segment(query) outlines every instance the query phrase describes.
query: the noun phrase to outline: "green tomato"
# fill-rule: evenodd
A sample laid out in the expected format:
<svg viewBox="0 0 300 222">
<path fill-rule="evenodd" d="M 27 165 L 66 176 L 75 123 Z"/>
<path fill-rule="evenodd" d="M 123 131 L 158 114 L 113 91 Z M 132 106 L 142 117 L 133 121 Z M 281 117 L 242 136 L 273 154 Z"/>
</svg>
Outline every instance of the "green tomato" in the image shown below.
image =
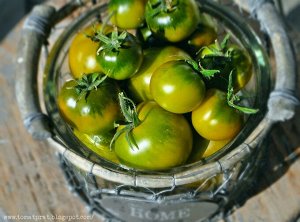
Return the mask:
<svg viewBox="0 0 300 222">
<path fill-rule="evenodd" d="M 147 24 L 154 34 L 158 36 L 171 42 L 178 42 L 188 37 L 195 31 L 200 20 L 200 13 L 199 9 L 195 0 L 149 0 L 146 6 L 145 17 Z"/>
<path fill-rule="evenodd" d="M 243 115 L 238 111 L 227 104 L 227 97 L 226 93 L 217 89 L 208 89 L 206 95 L 204 99 L 200 106 L 192 112 L 192 125 L 199 135 L 208 140 L 214 140 L 212 141 L 221 140 L 228 140 L 234 138 L 240 131 L 243 125 Z"/>
<path fill-rule="evenodd" d="M 160 38 L 157 38 L 150 29 L 147 25 L 146 22 L 143 26 L 137 29 L 136 30 L 136 36 L 141 43 L 144 50 L 145 49 L 156 47 L 162 47 L 170 44 L 166 41 Z"/>
<path fill-rule="evenodd" d="M 78 86 L 78 80 L 70 80 L 66 82 L 62 87 L 58 96 L 57 101 L 58 106 L 61 114 L 65 121 L 73 127 L 81 132 L 89 134 L 96 134 L 106 132 L 111 130 L 115 127 L 114 122 L 120 120 L 122 115 L 119 107 L 118 96 L 119 89 L 115 82 L 110 79 L 107 79 L 103 82 L 96 88 L 91 89 L 88 93 L 79 93 L 77 88 Z"/>
<path fill-rule="evenodd" d="M 109 12 L 112 13 L 111 22 L 118 27 L 124 29 L 135 29 L 139 27 L 143 23 L 144 19 L 146 0 L 110 0 L 109 4 L 108 5 Z"/>
<path fill-rule="evenodd" d="M 212 155 L 221 149 L 227 144 L 231 141 L 231 139 L 221 140 L 214 141 L 205 139 L 200 136 L 196 133 L 198 135 L 194 135 L 193 139 L 194 145 L 193 143 L 193 148 L 189 158 L 188 161 L 190 163 L 196 162 L 204 158 L 206 158 Z"/>
<path fill-rule="evenodd" d="M 247 84 L 250 79 L 252 75 L 252 65 L 248 55 L 247 55 L 245 51 L 240 48 L 236 45 L 231 45 L 223 50 L 228 51 L 230 56 L 226 57 L 222 56 L 213 56 L 214 52 L 217 48 L 215 43 L 203 48 L 198 56 L 198 60 L 202 66 L 206 69 L 212 69 L 221 71 L 213 76 L 213 77 L 205 79 L 205 82 L 208 88 L 217 88 L 221 90 L 226 92 L 228 90 L 229 78 L 230 73 L 232 72 L 232 86 L 235 92 L 243 88 Z"/>
<path fill-rule="evenodd" d="M 185 113 L 190 112 L 196 108 L 200 105 L 205 95 L 205 85 L 202 79 L 198 73 L 187 62 L 182 60 L 176 61 L 171 61 L 164 64 L 157 69 L 154 73 L 151 79 L 150 86 L 151 93 L 154 99 L 160 106 L 169 111 L 175 113 Z"/>
<path fill-rule="evenodd" d="M 151 77 L 155 70 L 160 66 L 165 63 L 169 61 L 178 60 L 190 59 L 190 57 L 187 53 L 180 49 L 176 47 L 172 46 L 165 46 L 167 47 L 155 48 L 149 48 L 144 51 L 144 57 L 143 62 L 138 72 L 134 76 L 129 79 L 128 84 L 129 91 L 131 96 L 138 102 L 149 100 L 153 100 L 150 90 L 150 83 Z"/>
<path fill-rule="evenodd" d="M 191 128 L 184 116 L 171 113 L 163 109 L 153 101 L 144 102 L 139 105 L 137 109 L 140 124 L 132 129 L 129 133 L 134 142 L 129 142 L 126 133 L 122 133 L 116 140 L 114 144 L 115 151 L 121 162 L 128 166 L 139 169 L 156 170 L 163 170 L 184 164 L 186 161 L 191 151 L 193 140 Z M 122 130 L 125 126 L 120 126 L 117 130 Z M 136 148 L 133 144 L 137 144 Z"/>
<path fill-rule="evenodd" d="M 102 26 L 100 23 L 95 25 L 91 25 L 84 29 L 78 32 L 73 39 L 69 48 L 68 60 L 71 73 L 74 78 L 81 78 L 85 74 L 96 72 L 101 72 L 102 70 L 100 66 L 97 61 L 97 50 L 99 46 L 99 42 L 96 42 L 86 36 L 93 36 L 96 30 L 100 30 Z M 107 33 L 112 30 L 112 26 L 106 26 L 103 31 Z"/>
<path fill-rule="evenodd" d="M 102 49 L 104 50 L 100 50 L 97 59 L 104 73 L 111 78 L 118 80 L 122 80 L 127 79 L 133 76 L 139 69 L 142 63 L 143 59 L 142 47 L 138 42 L 135 36 L 127 32 L 125 38 L 117 43 L 121 46 L 116 48 L 110 48 L 115 46 L 116 42 L 117 41 L 113 40 L 109 43 L 111 45 Z M 112 33 L 107 36 L 109 38 L 112 34 Z"/>
<path fill-rule="evenodd" d="M 197 27 L 197 29 L 186 39 L 181 43 L 181 47 L 185 49 L 192 54 L 195 55 L 202 47 L 207 46 L 213 43 L 217 38 L 217 34 L 214 28 L 207 25 L 201 24 L 200 23 Z"/>
<path fill-rule="evenodd" d="M 228 50 L 231 51 L 232 59 L 233 77 L 233 87 L 235 91 L 237 91 L 245 87 L 245 86 L 249 81 L 251 79 L 252 73 L 252 66 L 251 61 L 247 53 L 236 45 L 231 45 Z"/>
<path fill-rule="evenodd" d="M 109 132 L 104 134 L 86 134 L 74 129 L 74 135 L 88 148 L 101 157 L 115 163 L 119 163 L 119 161 L 114 151 L 110 149 L 110 143 L 113 136 L 113 133 Z"/>
</svg>

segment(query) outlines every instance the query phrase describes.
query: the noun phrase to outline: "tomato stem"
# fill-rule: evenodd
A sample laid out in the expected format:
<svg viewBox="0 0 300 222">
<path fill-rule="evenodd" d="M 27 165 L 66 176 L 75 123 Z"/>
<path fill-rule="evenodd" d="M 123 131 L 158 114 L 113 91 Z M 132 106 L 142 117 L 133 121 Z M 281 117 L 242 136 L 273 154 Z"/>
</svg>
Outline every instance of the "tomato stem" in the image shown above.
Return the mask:
<svg viewBox="0 0 300 222">
<path fill-rule="evenodd" d="M 170 12 L 174 10 L 175 10 L 176 4 L 177 6 L 177 1 L 175 0 L 164 0 L 163 2 L 164 8 L 166 12 Z"/>
<path fill-rule="evenodd" d="M 206 69 L 202 66 L 200 62 L 197 63 L 195 60 L 189 59 L 187 60 L 185 60 L 188 64 L 192 66 L 194 70 L 200 72 L 204 77 L 210 79 L 208 78 L 212 78 L 215 74 L 220 73 L 220 70 L 214 70 Z"/>
<path fill-rule="evenodd" d="M 162 12 L 168 13 L 173 11 L 175 10 L 178 3 L 178 1 L 176 0 L 151 0 L 147 3 L 150 4 L 153 10 L 151 14 L 152 18 L 153 17 Z"/>
<path fill-rule="evenodd" d="M 92 73 L 83 75 L 81 78 L 76 80 L 77 84 L 75 87 L 76 92 L 79 94 L 78 99 L 78 100 L 82 98 L 82 97 L 84 94 L 86 99 L 87 98 L 91 90 L 96 89 L 100 86 L 99 85 L 103 83 L 107 77 L 107 76 L 97 72 L 98 73 Z"/>
<path fill-rule="evenodd" d="M 260 109 L 256 109 L 242 106 L 234 104 L 236 103 L 234 102 L 240 101 L 240 97 L 234 94 L 234 92 L 232 80 L 233 71 L 231 71 L 229 77 L 229 81 L 227 95 L 227 102 L 229 106 L 240 111 L 241 112 L 247 114 L 256 114 L 259 110 Z"/>
<path fill-rule="evenodd" d="M 128 34 L 127 31 L 124 31 L 119 34 L 117 27 L 111 34 L 110 38 L 102 33 L 102 31 L 97 31 L 95 38 L 99 40 L 99 41 L 103 43 L 98 49 L 97 51 L 97 55 L 99 55 L 100 51 L 104 50 L 111 51 L 120 51 L 118 50 L 122 47 L 125 40 Z"/>
<path fill-rule="evenodd" d="M 123 92 L 120 92 L 118 96 L 121 110 L 126 120 L 125 127 L 118 131 L 117 131 L 112 140 L 110 145 L 111 149 L 115 141 L 121 134 L 126 133 L 125 136 L 126 139 L 132 150 L 133 149 L 139 149 L 139 148 L 133 136 L 132 135 L 131 131 L 140 124 L 141 121 L 139 120 L 135 104 L 132 100 L 125 96 Z"/>
<path fill-rule="evenodd" d="M 140 120 L 139 120 L 135 104 L 134 103 L 132 100 L 125 96 L 123 92 L 121 92 L 120 94 L 119 92 L 119 97 L 120 107 L 123 114 L 127 123 L 132 123 L 134 127 L 136 127 L 140 124 Z"/>
</svg>

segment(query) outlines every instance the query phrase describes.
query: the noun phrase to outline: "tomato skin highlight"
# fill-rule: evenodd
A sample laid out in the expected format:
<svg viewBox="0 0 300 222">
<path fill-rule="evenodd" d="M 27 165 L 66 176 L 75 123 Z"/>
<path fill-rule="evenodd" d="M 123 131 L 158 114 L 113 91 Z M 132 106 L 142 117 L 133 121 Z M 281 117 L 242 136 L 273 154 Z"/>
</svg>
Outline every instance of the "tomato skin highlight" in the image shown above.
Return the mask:
<svg viewBox="0 0 300 222">
<path fill-rule="evenodd" d="M 187 62 L 182 60 L 176 61 L 171 61 L 164 64 L 157 69 L 154 73 L 151 79 L 150 86 L 151 93 L 154 99 L 160 106 L 169 111 L 175 113 L 185 113 L 190 112 L 196 108 L 200 105 L 205 95 L 205 85 L 199 73 L 196 72 Z"/>
<path fill-rule="evenodd" d="M 149 48 L 144 51 L 144 57 L 143 62 L 138 72 L 134 76 L 129 79 L 128 84 L 129 91 L 131 95 L 135 100 L 135 101 L 140 102 L 149 100 L 153 100 L 153 97 L 150 91 L 150 83 L 152 75 L 158 67 L 165 63 L 169 61 L 177 60 L 190 59 L 190 57 L 187 53 L 180 49 L 174 46 L 167 46 L 165 47 Z"/>
<path fill-rule="evenodd" d="M 205 97 L 200 106 L 192 112 L 192 123 L 194 128 L 198 133 L 199 135 L 208 140 L 214 140 L 212 141 L 220 140 L 224 140 L 231 139 L 239 133 L 242 127 L 243 123 L 243 118 L 242 114 L 227 104 L 226 93 L 216 89 L 209 89 L 207 92 Z"/>
<path fill-rule="evenodd" d="M 128 166 L 140 169 L 155 170 L 165 170 L 185 163 L 191 151 L 193 138 L 192 137 L 192 132 L 189 124 L 185 118 L 181 115 L 171 113 L 163 109 L 153 101 L 141 103 L 138 107 L 138 116 L 141 121 L 139 125 L 131 130 L 131 134 L 139 148 L 131 147 L 126 138 L 126 133 L 121 134 L 116 140 L 114 145 L 115 151 L 121 162 Z M 117 130 L 121 130 L 125 126 L 120 126 Z"/>
<path fill-rule="evenodd" d="M 81 78 L 83 74 L 98 72 L 102 71 L 101 67 L 97 61 L 97 51 L 99 47 L 99 42 L 95 42 L 86 35 L 93 36 L 95 31 L 101 29 L 102 24 L 96 24 L 95 26 L 91 25 L 84 29 L 78 32 L 73 39 L 69 48 L 68 61 L 71 73 L 74 78 Z M 112 30 L 112 26 L 106 26 L 104 29 L 104 33 L 107 33 Z"/>
<path fill-rule="evenodd" d="M 135 36 L 127 32 L 127 35 L 122 47 L 117 50 L 101 50 L 97 56 L 97 60 L 99 63 L 104 73 L 109 77 L 118 80 L 122 80 L 127 79 L 131 77 L 136 74 L 140 67 L 142 63 L 143 59 L 142 47 L 138 42 Z"/>
<path fill-rule="evenodd" d="M 62 88 L 58 96 L 57 103 L 61 114 L 65 121 L 73 127 L 81 132 L 89 134 L 94 134 L 106 132 L 114 129 L 114 125 L 115 121 L 120 120 L 122 115 L 119 107 L 118 100 L 118 94 L 119 90 L 117 85 L 112 80 L 106 79 L 97 89 L 93 89 L 86 98 L 79 95 L 75 88 L 77 84 L 76 80 L 70 80 L 65 83 Z"/>
<path fill-rule="evenodd" d="M 138 28 L 142 24 L 144 20 L 145 10 L 146 0 L 110 0 L 109 4 L 108 5 L 108 9 L 110 13 L 113 13 L 111 19 L 112 24 L 113 24 L 120 28 L 125 29 L 133 29 Z"/>
<path fill-rule="evenodd" d="M 200 13 L 199 9 L 195 0 L 177 0 L 175 5 L 170 9 L 163 9 L 159 12 L 156 12 L 158 5 L 163 5 L 162 1 L 149 1 L 146 5 L 145 18 L 148 25 L 152 32 L 159 37 L 167 40 L 171 42 L 178 42 L 188 37 L 196 28 L 200 20 Z"/>
</svg>

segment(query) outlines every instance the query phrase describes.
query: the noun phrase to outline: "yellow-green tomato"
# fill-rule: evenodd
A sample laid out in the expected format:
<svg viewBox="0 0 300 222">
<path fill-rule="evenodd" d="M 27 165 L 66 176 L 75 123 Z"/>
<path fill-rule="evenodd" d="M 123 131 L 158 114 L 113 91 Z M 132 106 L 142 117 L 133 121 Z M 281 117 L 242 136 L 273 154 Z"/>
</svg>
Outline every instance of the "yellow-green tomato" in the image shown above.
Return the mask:
<svg viewBox="0 0 300 222">
<path fill-rule="evenodd" d="M 95 42 L 87 36 L 92 36 L 95 34 L 95 30 L 101 29 L 101 23 L 96 25 L 91 25 L 77 33 L 72 41 L 69 49 L 68 60 L 69 66 L 71 73 L 74 78 L 80 78 L 84 74 L 96 72 L 101 72 L 101 68 L 98 62 L 96 57 L 99 46 L 99 42 Z M 105 33 L 109 32 L 112 29 L 109 25 L 104 28 Z"/>
<path fill-rule="evenodd" d="M 219 56 L 212 56 L 217 48 L 216 43 L 208 45 L 210 46 L 203 48 L 198 56 L 198 60 L 205 69 L 213 69 L 218 70 L 221 72 L 216 74 L 212 77 L 206 79 L 207 88 L 217 88 L 222 90 L 226 92 L 228 90 L 229 78 L 231 71 L 232 73 L 232 86 L 235 92 L 241 89 L 247 84 L 250 79 L 252 75 L 252 66 L 251 61 L 246 51 L 242 49 L 237 45 L 233 44 L 223 50 L 224 51 L 228 51 L 230 56 L 229 57 Z"/>
<path fill-rule="evenodd" d="M 57 101 L 60 112 L 65 121 L 73 127 L 81 132 L 89 134 L 96 134 L 111 131 L 115 126 L 115 122 L 121 119 L 121 112 L 119 107 L 118 96 L 119 89 L 115 82 L 110 79 L 106 79 L 101 85 L 96 88 L 92 88 L 89 92 L 83 94 L 78 92 L 78 81 L 74 80 L 67 81 L 62 87 L 58 96 Z"/>
<path fill-rule="evenodd" d="M 227 104 L 226 93 L 220 90 L 216 89 L 208 89 L 205 97 L 200 106 L 192 112 L 192 122 L 193 126 L 200 136 L 208 140 L 226 140 L 231 139 L 239 133 L 243 125 L 243 115 L 238 111 Z"/>
<path fill-rule="evenodd" d="M 197 28 L 191 35 L 191 36 L 186 39 L 183 44 L 183 47 L 187 48 L 189 52 L 193 53 L 194 54 L 198 52 L 202 47 L 207 46 L 214 42 L 217 38 L 217 34 L 214 28 L 207 25 L 201 24 L 200 23 L 197 27 Z"/>
<path fill-rule="evenodd" d="M 86 134 L 79 131 L 75 129 L 74 132 L 75 136 L 88 148 L 101 157 L 115 163 L 119 163 L 119 161 L 114 151 L 110 149 L 110 143 L 113 136 L 113 134 L 112 133 L 100 134 Z"/>
<path fill-rule="evenodd" d="M 154 71 L 160 66 L 165 63 L 169 61 L 178 60 L 190 59 L 190 57 L 187 53 L 180 49 L 176 47 L 172 46 L 165 46 L 167 47 L 155 48 L 151 48 L 144 50 L 144 57 L 143 62 L 139 70 L 133 77 L 129 79 L 128 84 L 129 91 L 131 96 L 138 102 L 149 100 L 154 100 L 150 92 L 150 83 L 151 77 Z"/>
<path fill-rule="evenodd" d="M 232 51 L 231 52 L 232 60 L 232 67 L 234 71 L 233 74 L 233 86 L 235 91 L 237 91 L 243 88 L 249 81 L 252 75 L 252 66 L 251 61 L 246 51 L 237 46 L 232 44 L 233 45 L 230 45 L 228 50 Z"/>
<path fill-rule="evenodd" d="M 210 140 L 207 140 L 203 138 L 198 135 L 194 135 L 193 142 L 194 142 L 192 151 L 188 161 L 190 163 L 196 162 L 204 158 L 206 158 L 212 155 L 218 151 L 231 141 L 231 139 L 221 140 L 214 141 Z"/>
<path fill-rule="evenodd" d="M 115 140 L 115 151 L 121 162 L 125 165 L 139 169 L 156 170 L 163 170 L 184 164 L 189 156 L 192 149 L 193 140 L 192 131 L 189 124 L 183 115 L 174 114 L 167 111 L 162 108 L 156 103 L 153 100 L 148 102 L 144 102 L 139 105 L 137 109 L 140 124 L 132 129 L 129 134 L 123 133 Z M 124 126 L 118 127 L 118 131 L 124 128 Z M 132 138 L 131 146 L 129 142 L 128 138 Z"/>
<path fill-rule="evenodd" d="M 137 28 L 143 23 L 144 19 L 146 0 L 110 0 L 108 5 L 109 11 L 111 14 L 112 12 L 111 22 L 118 27 L 124 29 L 133 29 Z"/>
<path fill-rule="evenodd" d="M 150 86 L 151 93 L 154 99 L 160 106 L 169 111 L 175 113 L 185 113 L 190 112 L 196 108 L 200 105 L 205 95 L 205 85 L 202 79 L 198 73 L 192 68 L 192 66 L 185 61 L 181 60 L 176 61 L 171 61 L 164 64 L 157 69 L 154 73 L 151 79 Z"/>
<path fill-rule="evenodd" d="M 196 0 L 149 0 L 146 5 L 145 18 L 148 26 L 155 35 L 161 38 L 171 42 L 177 42 L 181 41 L 186 38 L 195 31 L 200 20 L 200 12 Z"/>
</svg>

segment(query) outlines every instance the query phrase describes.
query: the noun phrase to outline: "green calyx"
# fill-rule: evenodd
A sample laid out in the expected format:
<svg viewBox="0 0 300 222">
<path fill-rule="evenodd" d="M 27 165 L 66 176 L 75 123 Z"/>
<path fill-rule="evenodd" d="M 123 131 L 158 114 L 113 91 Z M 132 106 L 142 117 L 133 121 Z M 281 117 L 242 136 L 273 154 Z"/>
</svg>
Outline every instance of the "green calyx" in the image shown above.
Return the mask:
<svg viewBox="0 0 300 222">
<path fill-rule="evenodd" d="M 203 67 L 200 62 L 196 62 L 195 60 L 189 59 L 190 60 L 185 60 L 187 63 L 193 67 L 193 69 L 201 73 L 204 77 L 210 79 L 208 78 L 212 78 L 215 74 L 220 73 L 220 70 L 208 69 L 203 68 Z"/>
<path fill-rule="evenodd" d="M 215 42 L 214 46 L 205 46 L 200 49 L 196 54 L 198 54 L 202 52 L 203 50 L 208 49 L 211 53 L 202 57 L 202 59 L 207 58 L 223 59 L 222 60 L 222 61 L 227 62 L 231 62 L 232 58 L 232 52 L 231 50 L 227 50 L 227 46 L 230 38 L 230 36 L 228 33 L 224 38 L 220 44 L 218 40 L 215 40 Z M 206 78 L 209 79 L 213 77 L 215 76 L 213 75 L 220 73 L 220 70 L 214 69 L 208 69 L 204 68 L 202 64 L 200 59 L 198 64 L 200 73 Z"/>
<path fill-rule="evenodd" d="M 174 11 L 176 8 L 178 4 L 178 0 L 150 0 L 148 2 L 153 10 L 151 14 L 152 18 L 153 17 L 162 12 L 168 13 Z"/>
<path fill-rule="evenodd" d="M 137 144 L 135 140 L 132 135 L 132 130 L 140 124 L 141 122 L 138 117 L 136 107 L 133 101 L 127 97 L 125 96 L 123 92 L 122 92 L 118 94 L 121 111 L 125 118 L 125 126 L 121 130 L 117 131 L 112 140 L 111 139 L 110 147 L 112 150 L 112 147 L 117 138 L 122 134 L 125 133 L 125 136 L 128 143 L 132 150 L 133 149 L 139 149 Z"/>
<path fill-rule="evenodd" d="M 224 38 L 220 44 L 216 39 L 214 47 L 206 46 L 201 49 L 197 52 L 197 54 L 199 53 L 206 48 L 207 48 L 212 52 L 208 55 L 206 55 L 202 58 L 208 57 L 213 58 L 219 58 L 224 60 L 224 62 L 231 62 L 233 57 L 233 52 L 231 49 L 227 49 L 227 47 L 230 36 L 228 33 Z M 243 113 L 248 114 L 255 114 L 260 110 L 251 108 L 238 105 L 236 103 L 240 101 L 242 99 L 237 95 L 235 94 L 233 86 L 233 81 L 232 79 L 233 71 L 232 69 L 229 75 L 229 80 L 227 92 L 227 104 L 231 107 L 238 110 Z M 213 77 L 217 74 L 220 73 L 220 70 L 214 69 L 206 69 L 201 65 L 201 61 L 197 62 L 193 60 L 186 60 L 186 62 L 192 66 L 194 70 L 195 70 L 201 73 L 205 78 L 209 79 Z"/>
<path fill-rule="evenodd" d="M 92 74 L 83 75 L 83 77 L 79 79 L 76 80 L 77 85 L 74 87 L 76 91 L 79 96 L 78 99 L 82 98 L 82 96 L 86 96 L 84 97 L 87 98 L 92 89 L 97 89 L 100 84 L 107 78 L 107 76 L 100 73 L 90 73 Z"/>
<path fill-rule="evenodd" d="M 126 31 L 124 31 L 120 33 L 116 30 L 114 30 L 109 37 L 105 35 L 100 31 L 97 31 L 95 36 L 95 40 L 96 39 L 103 43 L 99 48 L 97 51 L 97 54 L 99 54 L 101 50 L 114 51 L 118 52 L 120 48 L 122 48 L 128 34 Z"/>
<path fill-rule="evenodd" d="M 255 109 L 238 105 L 234 103 L 241 101 L 239 100 L 241 100 L 239 96 L 237 96 L 234 92 L 232 80 L 232 76 L 233 72 L 232 70 L 229 76 L 229 81 L 227 95 L 227 102 L 229 106 L 240 111 L 241 112 L 247 114 L 256 114 L 259 110 L 260 109 Z"/>
</svg>

